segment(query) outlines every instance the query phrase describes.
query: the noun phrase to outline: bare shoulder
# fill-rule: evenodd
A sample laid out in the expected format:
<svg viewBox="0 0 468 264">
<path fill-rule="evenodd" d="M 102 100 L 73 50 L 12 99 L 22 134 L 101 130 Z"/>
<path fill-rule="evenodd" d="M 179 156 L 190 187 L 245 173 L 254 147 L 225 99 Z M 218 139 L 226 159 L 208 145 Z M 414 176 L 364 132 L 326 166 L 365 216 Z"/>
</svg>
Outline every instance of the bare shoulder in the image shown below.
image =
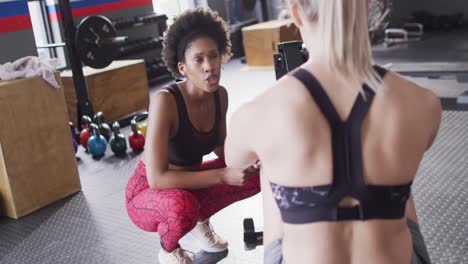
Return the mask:
<svg viewBox="0 0 468 264">
<path fill-rule="evenodd" d="M 176 105 L 176 102 L 174 96 L 166 89 L 163 88 L 153 93 L 150 97 L 150 103 L 154 103 L 168 105 Z"/>
<path fill-rule="evenodd" d="M 170 92 L 165 89 L 161 89 L 151 95 L 150 98 L 150 105 L 149 110 L 150 114 L 160 116 L 164 115 L 165 116 L 173 117 L 177 115 L 177 105 L 176 101 L 174 97 Z"/>
<path fill-rule="evenodd" d="M 441 103 L 439 98 L 434 92 L 415 83 L 394 72 L 389 71 L 384 80 L 384 87 L 393 98 L 397 101 L 411 105 L 414 109 L 418 109 L 431 115 L 439 115 L 442 111 Z"/>
<path fill-rule="evenodd" d="M 277 117 L 296 113 L 305 106 L 310 105 L 311 97 L 307 89 L 304 89 L 304 85 L 297 79 L 289 75 L 285 75 L 267 89 L 254 100 L 255 109 L 257 109 L 266 115 L 273 115 Z"/>
<path fill-rule="evenodd" d="M 255 115 L 258 115 L 258 111 L 254 110 L 257 108 L 256 105 L 255 100 L 254 100 L 244 103 L 236 109 L 234 111 L 230 118 L 230 122 L 229 123 L 237 127 L 237 126 L 244 127 L 251 123 L 251 120 L 255 120 Z"/>
<path fill-rule="evenodd" d="M 302 103 L 308 96 L 306 91 L 302 95 L 304 89 L 295 89 L 295 87 L 299 87 L 301 83 L 293 78 L 289 77 L 281 78 L 281 79 L 258 95 L 246 102 L 236 109 L 230 117 L 230 124 L 237 127 L 249 127 L 249 136 L 253 136 L 257 131 L 259 136 L 268 132 L 271 135 L 273 127 L 283 124 L 289 120 L 293 119 L 294 115 L 299 112 L 298 110 L 303 104 Z"/>
</svg>

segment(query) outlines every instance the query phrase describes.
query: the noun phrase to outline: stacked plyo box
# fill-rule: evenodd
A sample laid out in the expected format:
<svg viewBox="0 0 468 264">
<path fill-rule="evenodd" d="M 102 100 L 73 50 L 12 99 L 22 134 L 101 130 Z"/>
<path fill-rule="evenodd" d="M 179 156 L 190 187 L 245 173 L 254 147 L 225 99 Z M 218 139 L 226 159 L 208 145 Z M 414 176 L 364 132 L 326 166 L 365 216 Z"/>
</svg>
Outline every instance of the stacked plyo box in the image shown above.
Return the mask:
<svg viewBox="0 0 468 264">
<path fill-rule="evenodd" d="M 59 74 L 54 74 L 61 87 L 57 90 L 40 77 L 36 77 L 11 81 L 0 81 L 0 214 L 16 219 L 52 203 L 71 194 L 78 192 L 81 188 L 71 134 L 63 90 Z"/>
<path fill-rule="evenodd" d="M 89 99 L 95 112 L 102 111 L 107 121 L 117 120 L 136 112 L 147 110 L 149 105 L 149 89 L 147 76 L 144 61 L 140 59 L 135 60 L 120 60 L 112 62 L 110 65 L 102 69 L 94 69 L 87 66 L 83 68 L 83 72 L 87 86 L 87 91 Z M 78 125 L 77 106 L 77 98 L 73 81 L 73 75 L 71 71 L 65 71 L 61 73 L 63 81 L 66 101 L 69 117 L 76 127 Z"/>
<path fill-rule="evenodd" d="M 246 61 L 249 66 L 274 66 L 273 57 L 274 54 L 278 53 L 277 45 L 283 42 L 297 40 L 302 40 L 298 28 L 293 24 L 291 20 L 275 20 L 271 21 L 265 22 L 242 28 L 243 41 L 246 57 Z"/>
</svg>

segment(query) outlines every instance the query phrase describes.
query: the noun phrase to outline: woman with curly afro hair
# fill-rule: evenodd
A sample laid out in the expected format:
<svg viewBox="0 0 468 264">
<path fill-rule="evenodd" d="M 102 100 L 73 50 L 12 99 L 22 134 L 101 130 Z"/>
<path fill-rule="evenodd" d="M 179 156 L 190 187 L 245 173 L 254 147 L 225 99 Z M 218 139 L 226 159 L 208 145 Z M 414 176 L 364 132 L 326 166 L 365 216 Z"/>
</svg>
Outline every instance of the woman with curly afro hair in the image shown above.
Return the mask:
<svg viewBox="0 0 468 264">
<path fill-rule="evenodd" d="M 260 190 L 257 163 L 248 168 L 240 169 L 227 168 L 224 162 L 224 140 L 226 136 L 226 116 L 228 104 L 227 90 L 219 85 L 222 64 L 231 57 L 231 45 L 227 25 L 217 13 L 207 9 L 197 8 L 182 13 L 167 30 L 163 44 L 163 58 L 168 69 L 175 78 L 183 80 L 164 88 L 152 95 L 150 102 L 146 144 L 144 153 L 128 183 L 126 191 L 126 204 L 128 213 L 132 221 L 140 228 L 146 231 L 159 233 L 162 248 L 159 252 L 159 263 L 193 263 L 177 241 L 188 233 L 198 241 L 201 248 L 208 252 L 220 252 L 227 249 L 228 243 L 214 232 L 208 219 L 217 212 L 234 202 L 256 195 Z M 203 162 L 203 156 L 213 152 L 217 155 L 217 159 Z"/>
</svg>

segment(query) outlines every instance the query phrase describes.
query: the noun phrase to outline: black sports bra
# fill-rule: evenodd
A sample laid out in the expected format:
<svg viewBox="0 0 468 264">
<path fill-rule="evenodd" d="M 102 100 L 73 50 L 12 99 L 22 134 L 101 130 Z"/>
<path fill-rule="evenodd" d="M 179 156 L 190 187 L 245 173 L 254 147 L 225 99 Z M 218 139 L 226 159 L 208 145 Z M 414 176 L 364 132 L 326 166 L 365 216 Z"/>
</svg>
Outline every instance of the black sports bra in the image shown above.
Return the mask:
<svg viewBox="0 0 468 264">
<path fill-rule="evenodd" d="M 216 111 L 215 116 L 215 122 L 211 131 L 206 132 L 198 131 L 191 123 L 183 96 L 179 88 L 176 83 L 165 89 L 168 91 L 175 97 L 177 105 L 179 121 L 178 130 L 176 134 L 169 142 L 169 163 L 180 166 L 190 166 L 200 164 L 204 155 L 211 153 L 217 146 L 219 142 L 219 128 L 221 120 L 221 112 L 219 92 L 217 90 L 214 94 L 214 98 Z"/>
<path fill-rule="evenodd" d="M 361 126 L 373 100 L 375 94 L 367 85 L 363 85 L 365 97 L 361 94 L 356 99 L 348 119 L 343 122 L 340 118 L 329 98 L 316 78 L 306 70 L 300 68 L 289 73 L 303 83 L 326 118 L 332 131 L 333 168 L 333 179 L 332 184 L 328 185 L 309 187 L 286 187 L 271 183 L 273 194 L 278 205 L 284 222 L 292 224 L 300 224 L 324 221 L 361 220 L 376 219 L 398 219 L 403 217 L 405 213 L 406 203 L 409 198 L 412 182 L 406 184 L 390 186 L 382 185 L 369 185 L 364 182 L 361 143 Z M 359 201 L 358 205 L 350 207 L 338 206 L 342 199 L 349 196 Z M 376 66 L 375 69 L 382 78 L 386 75 L 386 70 Z"/>
</svg>

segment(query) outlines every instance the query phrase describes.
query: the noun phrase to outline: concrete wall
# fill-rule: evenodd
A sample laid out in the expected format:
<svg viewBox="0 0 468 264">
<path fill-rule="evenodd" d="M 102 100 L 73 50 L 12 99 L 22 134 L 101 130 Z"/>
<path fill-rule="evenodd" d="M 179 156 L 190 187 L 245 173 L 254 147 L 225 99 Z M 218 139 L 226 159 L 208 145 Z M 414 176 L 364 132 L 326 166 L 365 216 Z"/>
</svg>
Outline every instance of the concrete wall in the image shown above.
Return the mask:
<svg viewBox="0 0 468 264">
<path fill-rule="evenodd" d="M 5 33 L 0 33 L 0 64 L 8 62 L 12 62 L 20 58 L 27 56 L 38 56 L 33 33 L 32 30 L 20 30 L 22 31 L 17 31 Z"/>
</svg>

